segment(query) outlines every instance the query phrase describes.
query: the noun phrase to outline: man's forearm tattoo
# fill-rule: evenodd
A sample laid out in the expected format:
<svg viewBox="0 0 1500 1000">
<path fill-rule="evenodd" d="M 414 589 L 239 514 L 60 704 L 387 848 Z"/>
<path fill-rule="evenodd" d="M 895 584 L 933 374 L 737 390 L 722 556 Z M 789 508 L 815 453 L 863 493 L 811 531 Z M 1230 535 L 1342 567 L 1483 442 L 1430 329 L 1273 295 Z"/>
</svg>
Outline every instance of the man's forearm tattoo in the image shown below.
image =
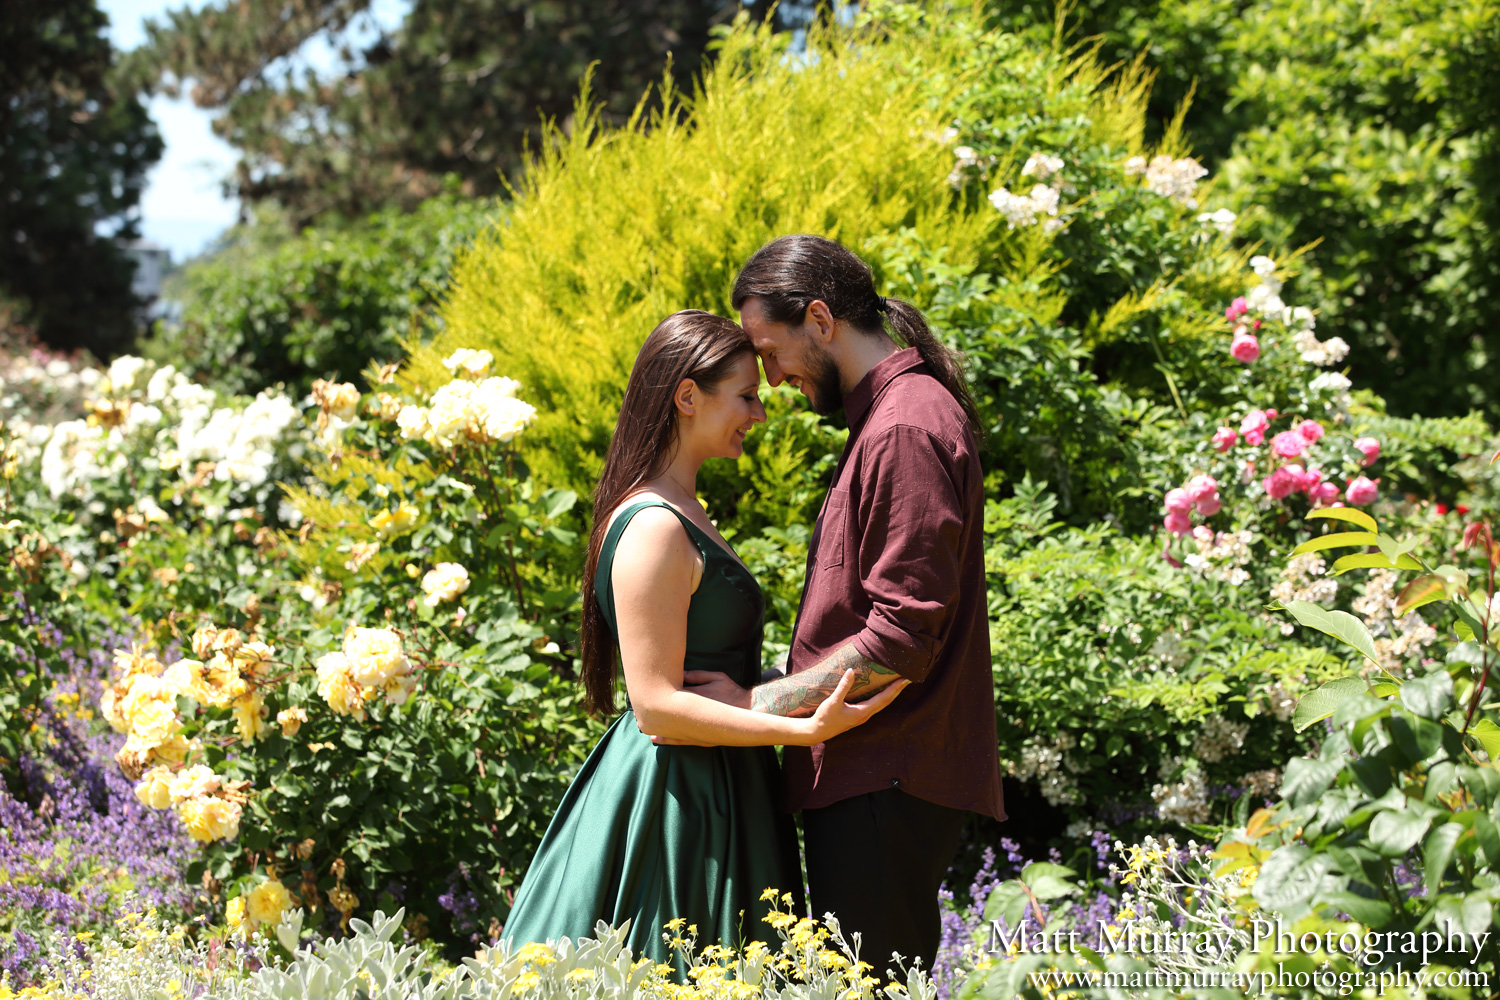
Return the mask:
<svg viewBox="0 0 1500 1000">
<path fill-rule="evenodd" d="M 786 717 L 808 717 L 835 690 L 845 671 L 852 669 L 857 673 L 846 700 L 851 703 L 863 700 L 896 677 L 897 672 L 862 655 L 852 643 L 846 643 L 812 668 L 754 687 L 751 692 L 751 705 L 754 710 Z"/>
</svg>

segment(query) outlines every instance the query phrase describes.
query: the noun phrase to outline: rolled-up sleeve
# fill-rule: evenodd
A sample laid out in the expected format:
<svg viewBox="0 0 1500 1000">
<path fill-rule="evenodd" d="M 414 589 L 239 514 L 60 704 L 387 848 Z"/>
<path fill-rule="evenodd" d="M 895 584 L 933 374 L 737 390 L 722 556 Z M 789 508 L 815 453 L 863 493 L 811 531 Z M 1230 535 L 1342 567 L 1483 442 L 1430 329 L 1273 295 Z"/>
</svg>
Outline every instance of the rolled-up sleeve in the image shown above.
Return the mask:
<svg viewBox="0 0 1500 1000">
<path fill-rule="evenodd" d="M 959 579 L 964 516 L 961 500 L 962 477 L 952 447 L 925 429 L 896 424 L 877 438 L 860 442 L 867 464 L 861 497 L 850 523 L 861 585 L 871 606 L 865 626 L 852 640 L 861 654 L 917 683 L 927 677 L 952 626 Z"/>
</svg>

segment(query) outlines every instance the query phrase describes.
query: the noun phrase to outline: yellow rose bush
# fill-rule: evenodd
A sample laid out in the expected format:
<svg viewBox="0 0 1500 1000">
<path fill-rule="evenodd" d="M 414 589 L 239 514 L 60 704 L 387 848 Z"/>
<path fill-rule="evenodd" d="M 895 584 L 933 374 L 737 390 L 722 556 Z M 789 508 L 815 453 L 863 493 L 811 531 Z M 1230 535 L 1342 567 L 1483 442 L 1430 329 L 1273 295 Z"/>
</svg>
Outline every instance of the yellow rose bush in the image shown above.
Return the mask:
<svg viewBox="0 0 1500 1000">
<path fill-rule="evenodd" d="M 142 805 L 174 814 L 204 851 L 187 876 L 213 886 L 230 921 L 248 933 L 273 926 L 288 906 L 299 906 L 328 927 L 343 926 L 372 906 L 409 905 L 439 939 L 479 942 L 504 907 L 594 726 L 581 720 L 564 648 L 572 646 L 578 535 L 572 493 L 537 488 L 513 445 L 536 415 L 516 381 L 490 372 L 493 356 L 460 350 L 451 355 L 453 378 L 430 395 L 404 391 L 393 367 L 366 373 L 376 391 L 360 396 L 351 383 L 315 382 L 307 422 L 318 428 L 305 482 L 287 485 L 286 527 L 265 533 L 234 588 L 215 606 L 171 613 L 154 630 L 155 643 L 117 651 L 101 709 L 123 739 L 116 758 Z"/>
</svg>

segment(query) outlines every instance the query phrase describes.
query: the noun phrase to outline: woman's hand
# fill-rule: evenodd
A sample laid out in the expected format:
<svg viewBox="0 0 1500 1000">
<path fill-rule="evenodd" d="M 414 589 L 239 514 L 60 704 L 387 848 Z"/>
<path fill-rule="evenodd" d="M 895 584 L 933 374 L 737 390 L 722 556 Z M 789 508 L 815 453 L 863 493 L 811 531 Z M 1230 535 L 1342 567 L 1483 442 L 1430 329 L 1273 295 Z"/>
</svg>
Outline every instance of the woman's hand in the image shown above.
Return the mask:
<svg viewBox="0 0 1500 1000">
<path fill-rule="evenodd" d="M 888 685 L 869 698 L 857 704 L 848 704 L 845 700 L 856 679 L 856 671 L 851 669 L 844 672 L 836 688 L 818 707 L 808 721 L 811 731 L 807 742 L 809 746 L 821 743 L 868 721 L 877 713 L 889 705 L 910 682 L 905 677 Z"/>
</svg>

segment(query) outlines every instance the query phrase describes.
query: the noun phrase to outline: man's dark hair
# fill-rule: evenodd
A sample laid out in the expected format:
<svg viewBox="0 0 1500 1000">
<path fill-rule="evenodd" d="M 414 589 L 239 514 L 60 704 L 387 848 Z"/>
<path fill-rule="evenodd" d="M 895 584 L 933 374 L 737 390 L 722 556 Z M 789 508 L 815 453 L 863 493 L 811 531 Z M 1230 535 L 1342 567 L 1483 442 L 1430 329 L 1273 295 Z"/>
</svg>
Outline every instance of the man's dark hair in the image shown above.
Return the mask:
<svg viewBox="0 0 1500 1000">
<path fill-rule="evenodd" d="M 842 319 L 861 332 L 875 335 L 889 329 L 904 343 L 916 349 L 933 374 L 961 406 L 975 435 L 979 435 L 979 418 L 965 379 L 963 357 L 936 339 L 918 308 L 900 300 L 878 296 L 870 269 L 859 257 L 838 242 L 811 235 L 789 235 L 771 241 L 756 252 L 739 272 L 732 294 L 732 306 L 739 311 L 749 298 L 761 299 L 767 320 L 799 327 L 805 320 L 807 308 L 814 300 L 824 301 L 835 319 Z"/>
</svg>

